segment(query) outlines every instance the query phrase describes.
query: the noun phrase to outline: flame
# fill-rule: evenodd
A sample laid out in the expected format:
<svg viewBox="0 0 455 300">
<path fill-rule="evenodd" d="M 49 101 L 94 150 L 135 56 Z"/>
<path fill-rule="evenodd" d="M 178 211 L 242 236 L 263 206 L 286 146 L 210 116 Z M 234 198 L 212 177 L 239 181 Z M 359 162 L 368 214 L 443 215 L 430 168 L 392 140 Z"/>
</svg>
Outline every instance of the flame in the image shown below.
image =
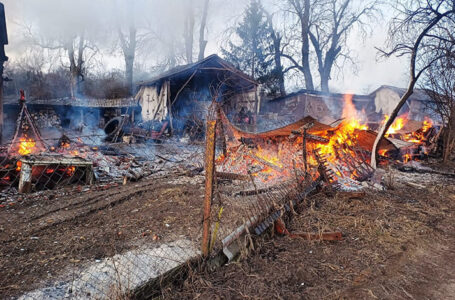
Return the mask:
<svg viewBox="0 0 455 300">
<path fill-rule="evenodd" d="M 20 142 L 18 152 L 19 154 L 24 156 L 35 152 L 37 151 L 36 144 L 36 143 L 32 138 L 28 138 L 25 136 L 19 139 Z"/>
<path fill-rule="evenodd" d="M 382 149 L 378 151 L 378 154 L 382 156 L 386 156 L 386 155 L 388 151 L 389 150 L 383 149 Z"/>
<path fill-rule="evenodd" d="M 276 156 L 271 155 L 270 153 L 266 153 L 260 145 L 258 145 L 257 148 L 255 155 L 271 164 L 281 168 L 283 167 L 281 163 L 280 162 L 280 158 Z"/>
<path fill-rule="evenodd" d="M 425 143 L 426 141 L 426 134 L 433 126 L 433 122 L 430 118 L 426 117 L 425 116 L 424 122 L 423 120 L 422 126 L 419 130 L 406 134 L 403 136 L 403 140 L 413 143 L 421 145 Z"/>
<path fill-rule="evenodd" d="M 304 169 L 304 165 L 302 149 L 303 140 L 303 136 L 298 136 L 293 139 L 287 140 L 276 140 L 271 138 L 266 141 L 259 140 L 255 142 L 256 148 L 248 150 L 243 147 L 229 147 L 225 157 L 222 153 L 217 157 L 216 162 L 223 171 L 246 174 L 249 168 L 253 169 L 252 175 L 259 180 L 265 183 L 278 182 L 296 176 L 298 172 Z M 348 154 L 357 155 L 349 146 L 353 146 L 359 130 L 367 130 L 368 126 L 362 122 L 362 118 L 365 114 L 356 110 L 353 101 L 353 95 L 345 95 L 342 117 L 345 118 L 338 127 L 312 133 L 328 140 L 324 142 L 308 139 L 306 143 L 307 147 L 306 152 L 307 169 L 314 178 L 318 176 L 317 168 L 318 162 L 312 150 L 316 149 L 330 162 L 337 160 L 337 156 L 341 154 Z M 335 174 L 340 177 L 345 176 L 346 170 L 334 170 Z M 355 177 L 360 174 L 353 172 L 350 176 Z"/>
<path fill-rule="evenodd" d="M 403 156 L 403 162 L 406 163 L 412 159 L 412 158 L 411 154 L 407 153 Z"/>
<path fill-rule="evenodd" d="M 21 170 L 22 162 L 21 161 L 17 161 L 16 166 L 16 171 L 20 172 L 19 171 Z"/>
<path fill-rule="evenodd" d="M 64 142 L 63 141 L 60 145 L 60 147 L 66 149 L 70 147 L 70 143 Z"/>
<path fill-rule="evenodd" d="M 319 152 L 327 157 L 329 161 L 334 161 L 336 158 L 336 153 L 335 148 L 344 145 L 353 146 L 352 138 L 357 138 L 356 130 L 368 130 L 368 126 L 361 123 L 361 116 L 355 107 L 352 101 L 352 95 L 348 94 L 344 96 L 344 103 L 342 117 L 346 119 L 338 126 L 338 127 L 329 138 L 329 143 L 320 145 Z"/>
<path fill-rule="evenodd" d="M 70 176 L 74 175 L 76 168 L 75 166 L 71 166 L 66 169 L 66 173 L 69 177 Z"/>
<path fill-rule="evenodd" d="M 407 113 L 394 118 L 396 119 L 394 121 L 387 131 L 385 135 L 385 137 L 387 137 L 392 134 L 396 134 L 398 131 L 402 129 L 407 122 Z M 382 122 L 382 124 L 384 124 L 388 121 L 390 117 L 389 115 L 385 115 L 384 119 Z"/>
<path fill-rule="evenodd" d="M 432 126 L 433 128 L 433 122 L 430 118 L 426 117 L 425 118 L 423 122 L 423 126 L 422 129 L 423 133 L 429 132 L 428 131 Z"/>
</svg>

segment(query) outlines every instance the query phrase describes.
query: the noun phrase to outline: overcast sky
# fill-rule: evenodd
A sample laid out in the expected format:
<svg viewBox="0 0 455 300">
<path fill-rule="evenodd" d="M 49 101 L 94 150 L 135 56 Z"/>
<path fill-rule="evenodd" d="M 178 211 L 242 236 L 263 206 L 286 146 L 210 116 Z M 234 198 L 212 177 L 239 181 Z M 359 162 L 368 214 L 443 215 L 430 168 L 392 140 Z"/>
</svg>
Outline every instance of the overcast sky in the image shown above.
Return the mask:
<svg viewBox="0 0 455 300">
<path fill-rule="evenodd" d="M 6 48 L 7 54 L 12 62 L 17 61 L 26 54 L 30 44 L 30 37 L 27 37 L 27 28 L 31 28 L 32 32 L 48 38 L 70 33 L 79 28 L 85 27 L 93 39 L 98 41 L 101 53 L 96 59 L 97 65 L 101 70 L 123 69 L 123 62 L 121 54 L 116 48 L 109 36 L 115 31 L 112 21 L 125 18 L 126 11 L 130 8 L 130 4 L 134 2 L 134 9 L 135 21 L 141 26 L 152 28 L 153 32 L 168 42 L 181 37 L 182 26 L 181 21 L 188 0 L 4 0 L 9 38 L 9 44 Z M 372 34 L 363 39 L 353 31 L 348 42 L 357 61 L 356 69 L 346 65 L 342 72 L 332 75 L 333 79 L 330 83 L 332 91 L 342 92 L 367 93 L 384 84 L 405 87 L 407 83 L 407 58 L 399 58 L 378 59 L 376 47 L 385 47 L 387 35 L 387 24 L 390 12 L 384 11 L 383 16 L 377 22 L 371 23 Z M 246 0 L 210 0 L 211 4 L 208 22 L 208 45 L 206 55 L 215 53 L 220 54 L 220 47 L 226 31 L 229 26 L 240 20 L 241 13 L 247 2 Z M 137 63 L 142 70 L 147 70 L 153 66 L 158 58 L 165 55 L 167 50 L 163 45 L 159 46 L 148 45 L 145 49 L 141 49 L 141 53 L 138 58 Z M 264 0 L 269 2 L 269 9 L 274 10 L 273 0 Z M 292 82 L 292 89 L 299 89 L 299 83 Z M 58 60 L 50 59 L 49 63 L 63 63 Z M 196 7 L 201 0 L 193 0 Z"/>
</svg>

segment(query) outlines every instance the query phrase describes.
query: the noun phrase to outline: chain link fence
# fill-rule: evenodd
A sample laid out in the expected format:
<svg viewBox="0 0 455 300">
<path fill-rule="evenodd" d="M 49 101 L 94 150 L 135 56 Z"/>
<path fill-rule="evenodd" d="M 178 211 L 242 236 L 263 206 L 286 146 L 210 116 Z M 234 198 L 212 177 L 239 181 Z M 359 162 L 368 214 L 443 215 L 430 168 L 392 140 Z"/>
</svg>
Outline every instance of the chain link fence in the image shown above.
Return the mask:
<svg viewBox="0 0 455 300">
<path fill-rule="evenodd" d="M 251 235 L 260 235 L 319 187 L 324 173 L 323 166 L 330 167 L 317 153 L 317 142 L 306 138 L 302 126 L 296 128 L 302 131 L 285 135 L 265 137 L 243 134 L 229 122 L 217 107 L 213 105 L 205 122 L 206 142 L 186 138 L 146 139 L 134 142 L 133 135 L 122 137 L 120 143 L 106 143 L 101 135 L 82 135 L 73 132 L 53 139 L 43 139 L 39 142 L 30 138 L 3 145 L 0 152 L 0 238 L 2 242 L 0 246 L 0 297 L 26 299 L 117 299 L 154 296 L 164 282 L 183 275 L 186 268 L 207 258 L 219 265 L 217 258 L 232 259 L 247 247 L 252 247 Z M 358 168 L 355 161 L 349 163 Z"/>
<path fill-rule="evenodd" d="M 112 299 L 135 295 L 149 291 L 153 294 L 159 288 L 163 275 L 200 257 L 201 211 L 203 188 L 203 146 L 199 143 L 182 143 L 178 139 L 150 140 L 134 144 L 124 143 L 104 143 L 101 136 L 85 136 L 67 133 L 63 138 L 41 139 L 44 148 L 38 148 L 35 140 L 29 139 L 3 145 L 1 149 L 0 222 L 0 271 L 0 298 L 5 299 L 13 298 L 26 299 Z"/>
</svg>

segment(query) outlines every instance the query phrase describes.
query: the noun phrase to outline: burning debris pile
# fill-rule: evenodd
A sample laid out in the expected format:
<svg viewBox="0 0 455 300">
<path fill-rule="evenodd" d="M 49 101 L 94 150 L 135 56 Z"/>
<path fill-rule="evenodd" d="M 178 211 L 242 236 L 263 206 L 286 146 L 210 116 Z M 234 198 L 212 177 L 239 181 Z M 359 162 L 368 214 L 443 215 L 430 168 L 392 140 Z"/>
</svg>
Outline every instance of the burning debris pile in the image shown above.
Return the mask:
<svg viewBox="0 0 455 300">
<path fill-rule="evenodd" d="M 21 108 L 16 124 L 16 129 L 11 143 L 1 149 L 0 154 L 1 163 L 0 168 L 0 187 L 4 190 L 17 191 L 27 193 L 33 191 L 53 188 L 70 184 L 90 184 L 96 180 L 100 182 L 121 181 L 135 181 L 150 174 L 154 169 L 145 159 L 141 159 L 117 148 L 105 146 L 94 146 L 86 143 L 79 137 L 71 139 L 63 134 L 59 140 L 43 139 L 33 117 L 28 110 L 25 102 L 25 98 L 22 94 L 20 102 Z M 94 141 L 100 137 L 85 137 L 85 139 Z"/>
<path fill-rule="evenodd" d="M 350 95 L 346 95 L 343 110 L 343 119 L 330 125 L 325 125 L 308 116 L 299 121 L 278 129 L 260 133 L 252 133 L 243 131 L 231 124 L 220 109 L 218 114 L 222 124 L 221 129 L 229 137 L 224 141 L 226 148 L 216 161 L 220 172 L 254 176 L 258 181 L 260 185 L 267 186 L 308 175 L 314 180 L 321 175 L 326 182 L 343 189 L 354 189 L 360 186 L 358 183 L 369 179 L 375 171 L 370 166 L 371 149 L 377 133 L 369 128 L 369 124 L 355 108 Z M 392 161 L 405 163 L 411 159 L 421 159 L 431 151 L 436 146 L 437 132 L 429 118 L 426 122 L 407 121 L 404 116 L 400 116 L 379 145 L 379 151 L 384 163 Z"/>
</svg>

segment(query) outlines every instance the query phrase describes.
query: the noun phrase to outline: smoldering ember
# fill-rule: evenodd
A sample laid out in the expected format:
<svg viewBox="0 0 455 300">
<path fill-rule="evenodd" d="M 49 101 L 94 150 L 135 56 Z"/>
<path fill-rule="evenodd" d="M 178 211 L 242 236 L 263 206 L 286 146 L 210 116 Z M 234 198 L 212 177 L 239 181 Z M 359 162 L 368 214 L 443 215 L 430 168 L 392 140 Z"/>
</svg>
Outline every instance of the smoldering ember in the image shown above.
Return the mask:
<svg viewBox="0 0 455 300">
<path fill-rule="evenodd" d="M 364 299 L 452 299 L 455 291 L 455 40 L 451 34 L 455 24 L 455 2 L 443 0 L 384 1 L 374 0 L 252 0 L 246 1 L 190 0 L 111 1 L 5 0 L 0 3 L 0 297 L 4 299 Z"/>
</svg>

